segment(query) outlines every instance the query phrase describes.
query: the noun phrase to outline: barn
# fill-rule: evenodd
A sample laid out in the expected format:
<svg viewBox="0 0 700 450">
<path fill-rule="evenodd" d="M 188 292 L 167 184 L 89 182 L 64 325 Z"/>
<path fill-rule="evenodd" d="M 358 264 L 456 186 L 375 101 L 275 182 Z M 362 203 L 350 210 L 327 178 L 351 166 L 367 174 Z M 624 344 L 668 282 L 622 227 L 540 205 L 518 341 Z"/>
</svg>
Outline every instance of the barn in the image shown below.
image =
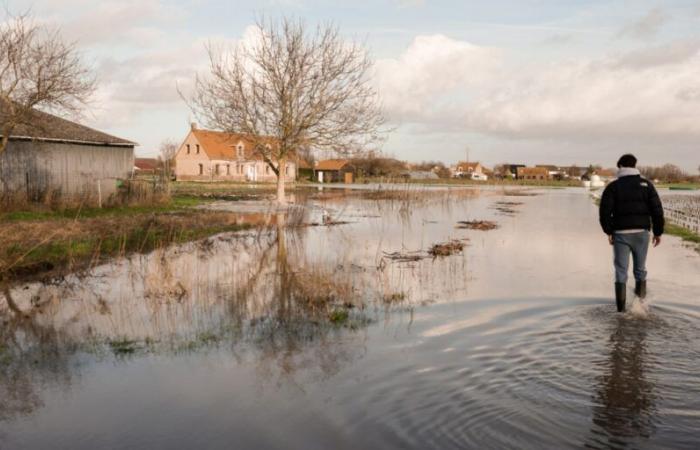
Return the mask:
<svg viewBox="0 0 700 450">
<path fill-rule="evenodd" d="M 0 196 L 7 198 L 13 196 L 35 201 L 51 198 L 92 199 L 99 197 L 106 199 L 116 192 L 121 180 L 130 178 L 134 165 L 134 142 L 119 138 L 44 112 L 32 110 L 28 119 L 14 128 L 4 152 L 0 153 Z M 0 124 L 7 123 L 7 118 L 0 109 Z"/>
</svg>

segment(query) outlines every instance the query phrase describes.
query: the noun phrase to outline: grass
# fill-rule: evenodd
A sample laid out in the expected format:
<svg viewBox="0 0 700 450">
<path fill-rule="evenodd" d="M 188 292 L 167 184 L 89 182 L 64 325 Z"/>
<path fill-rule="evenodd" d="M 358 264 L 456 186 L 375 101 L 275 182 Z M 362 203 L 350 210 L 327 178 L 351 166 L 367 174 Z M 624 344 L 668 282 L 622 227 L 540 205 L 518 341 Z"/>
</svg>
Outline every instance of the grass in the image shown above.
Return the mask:
<svg viewBox="0 0 700 450">
<path fill-rule="evenodd" d="M 688 243 L 694 244 L 696 250 L 700 253 L 700 235 L 692 231 L 680 226 L 673 224 L 667 223 L 665 229 L 667 234 L 679 237 L 685 242 L 690 242 Z"/>
<path fill-rule="evenodd" d="M 15 211 L 0 213 L 0 222 L 23 221 L 33 221 L 59 219 L 81 219 L 103 217 L 118 217 L 142 214 L 149 214 L 166 213 L 180 211 L 205 203 L 212 200 L 191 196 L 182 195 L 173 197 L 170 201 L 151 205 L 122 206 L 101 208 L 92 207 L 82 208 L 72 208 L 56 210 L 38 209 Z"/>
<path fill-rule="evenodd" d="M 690 182 L 686 182 L 688 183 L 661 183 L 656 186 L 659 188 L 673 188 L 690 189 L 699 190 L 700 188 L 700 183 Z"/>
<path fill-rule="evenodd" d="M 251 225 L 238 222 L 238 217 L 234 214 L 223 212 L 177 210 L 153 214 L 154 209 L 138 210 L 133 208 L 127 211 L 74 220 L 57 217 L 47 220 L 33 220 L 0 222 L 0 233 L 4 238 L 0 243 L 0 279 L 29 280 L 49 275 L 58 275 L 81 270 L 108 259 L 133 253 L 146 253 L 165 246 L 197 240 L 211 235 L 248 229 Z"/>
</svg>

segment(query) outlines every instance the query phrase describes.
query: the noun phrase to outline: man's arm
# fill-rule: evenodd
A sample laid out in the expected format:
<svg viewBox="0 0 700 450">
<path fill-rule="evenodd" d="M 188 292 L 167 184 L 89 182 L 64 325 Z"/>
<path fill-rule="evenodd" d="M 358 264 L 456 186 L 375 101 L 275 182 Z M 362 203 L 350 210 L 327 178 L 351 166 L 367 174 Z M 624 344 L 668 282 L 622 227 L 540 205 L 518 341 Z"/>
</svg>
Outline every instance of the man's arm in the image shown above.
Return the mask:
<svg viewBox="0 0 700 450">
<path fill-rule="evenodd" d="M 601 197 L 599 209 L 599 218 L 600 224 L 604 232 L 609 236 L 614 233 L 613 224 L 614 198 L 613 188 L 614 190 L 614 182 L 611 183 L 605 188 Z"/>
<path fill-rule="evenodd" d="M 661 200 L 653 184 L 649 181 L 649 190 L 648 205 L 651 217 L 653 233 L 655 237 L 660 237 L 664 232 L 665 223 L 664 212 Z"/>
</svg>

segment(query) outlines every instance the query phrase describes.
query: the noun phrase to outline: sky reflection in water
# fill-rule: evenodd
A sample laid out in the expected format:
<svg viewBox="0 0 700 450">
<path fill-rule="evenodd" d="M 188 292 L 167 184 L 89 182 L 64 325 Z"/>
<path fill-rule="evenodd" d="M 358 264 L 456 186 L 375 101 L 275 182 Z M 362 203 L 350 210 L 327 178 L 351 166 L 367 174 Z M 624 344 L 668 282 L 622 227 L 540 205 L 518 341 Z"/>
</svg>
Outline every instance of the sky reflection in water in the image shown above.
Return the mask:
<svg viewBox="0 0 700 450">
<path fill-rule="evenodd" d="M 0 339 L 0 445 L 9 448 L 231 448 L 545 448 L 694 448 L 700 423 L 698 304 L 700 258 L 671 237 L 650 255 L 650 312 L 644 315 L 614 314 L 610 249 L 597 228 L 595 207 L 583 191 L 554 189 L 537 196 L 503 196 L 501 191 L 412 192 L 395 194 L 347 193 L 335 190 L 311 194 L 300 211 L 288 217 L 275 216 L 264 231 L 240 237 L 223 236 L 97 267 L 90 274 L 51 285 L 16 286 L 12 295 L 23 308 L 37 310 L 32 320 L 15 320 L 5 311 Z M 443 258 L 398 262 L 385 259 L 385 253 L 426 251 L 432 244 L 456 239 L 470 239 L 463 253 Z M 329 290 L 353 304 L 347 319 L 335 324 L 327 320 L 337 306 L 320 302 Z M 455 229 L 459 220 L 495 219 L 500 228 L 487 232 Z M 345 225 L 319 226 L 324 209 Z M 505 214 L 495 206 L 502 201 L 521 203 Z"/>
</svg>

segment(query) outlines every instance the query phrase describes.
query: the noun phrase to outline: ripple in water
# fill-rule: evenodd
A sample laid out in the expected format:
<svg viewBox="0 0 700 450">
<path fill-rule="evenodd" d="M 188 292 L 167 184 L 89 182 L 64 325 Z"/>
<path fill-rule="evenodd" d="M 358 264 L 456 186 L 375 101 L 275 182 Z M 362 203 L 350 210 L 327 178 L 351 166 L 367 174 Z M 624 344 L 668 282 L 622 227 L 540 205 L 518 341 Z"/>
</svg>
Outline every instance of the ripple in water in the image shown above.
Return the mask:
<svg viewBox="0 0 700 450">
<path fill-rule="evenodd" d="M 633 302 L 626 314 L 616 314 L 612 301 L 596 299 L 537 300 L 473 302 L 453 308 L 446 306 L 423 322 L 418 318 L 412 332 L 421 334 L 421 343 L 404 350 L 399 363 L 367 379 L 364 407 L 351 418 L 351 426 L 359 432 L 380 428 L 384 446 L 405 448 L 467 448 L 697 448 L 700 375 L 698 326 L 693 312 Z M 357 392 L 353 392 L 352 402 L 358 401 Z M 461 321 L 449 323 L 452 317 L 459 317 Z"/>
</svg>

